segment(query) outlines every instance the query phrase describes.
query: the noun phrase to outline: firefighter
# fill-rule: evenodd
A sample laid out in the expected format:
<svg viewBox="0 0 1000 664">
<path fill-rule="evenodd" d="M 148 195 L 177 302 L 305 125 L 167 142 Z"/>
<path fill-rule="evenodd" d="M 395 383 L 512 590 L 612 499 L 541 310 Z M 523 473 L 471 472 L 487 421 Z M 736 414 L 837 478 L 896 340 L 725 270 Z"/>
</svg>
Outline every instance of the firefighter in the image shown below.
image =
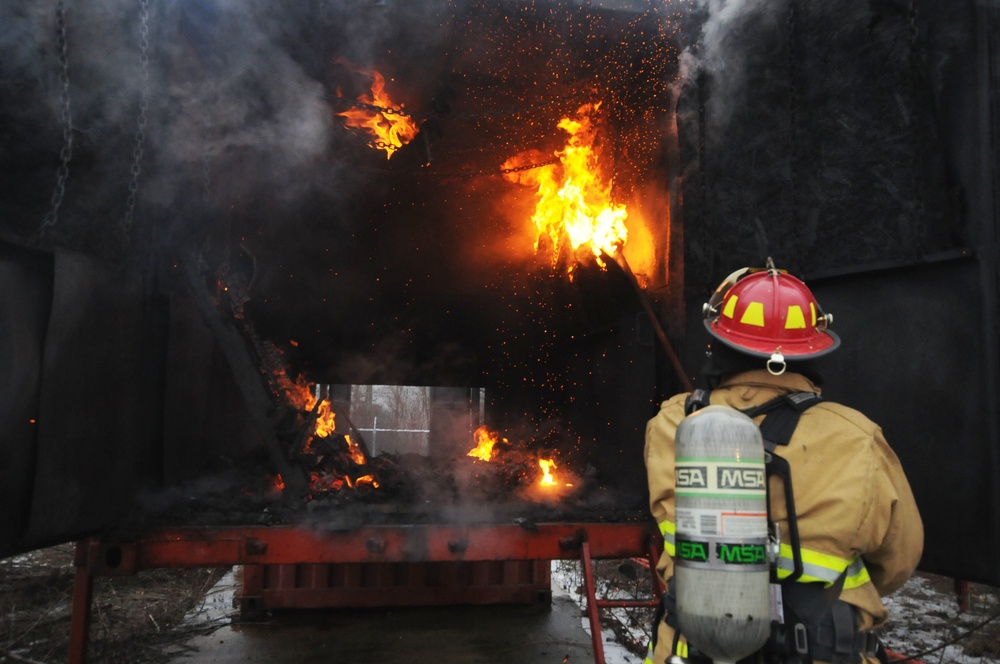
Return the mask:
<svg viewBox="0 0 1000 664">
<path fill-rule="evenodd" d="M 875 663 L 886 657 L 873 631 L 884 625 L 888 615 L 881 598 L 901 587 L 917 568 L 923 546 L 923 527 L 911 489 L 898 460 L 878 426 L 857 410 L 821 398 L 816 359 L 836 350 L 841 339 L 828 328 L 833 318 L 823 312 L 804 282 L 777 268 L 769 258 L 765 269 L 740 269 L 724 281 L 704 307 L 705 325 L 712 338 L 702 378 L 708 388 L 667 399 L 647 425 L 644 456 L 647 469 L 651 511 L 663 535 L 665 552 L 656 570 L 671 589 L 675 552 L 675 432 L 684 416 L 701 405 L 726 405 L 749 414 L 760 427 L 767 447 L 788 463 L 792 496 L 787 495 L 781 478 L 768 473 L 768 518 L 772 533 L 772 590 L 779 588 L 784 602 L 779 621 L 772 598 L 772 635 L 765 647 L 742 661 L 798 663 L 819 662 Z M 668 590 L 647 656 L 646 663 L 708 661 L 675 629 L 676 595 Z M 774 403 L 783 404 L 786 440 L 768 441 L 765 422 L 775 412 Z M 791 395 L 806 396 L 807 407 L 790 410 Z M 808 635 L 808 653 L 795 641 L 798 633 Z"/>
</svg>

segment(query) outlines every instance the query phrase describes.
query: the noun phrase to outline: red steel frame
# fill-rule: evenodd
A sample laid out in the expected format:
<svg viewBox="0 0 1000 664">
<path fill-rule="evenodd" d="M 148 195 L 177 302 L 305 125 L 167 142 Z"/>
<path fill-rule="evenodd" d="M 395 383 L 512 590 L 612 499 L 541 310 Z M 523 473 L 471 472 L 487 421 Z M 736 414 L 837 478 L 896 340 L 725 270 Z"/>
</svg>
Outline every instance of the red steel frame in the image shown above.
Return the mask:
<svg viewBox="0 0 1000 664">
<path fill-rule="evenodd" d="M 243 565 L 379 562 L 481 561 L 579 559 L 582 563 L 595 664 L 605 664 L 599 612 L 604 608 L 657 606 L 663 588 L 654 570 L 663 544 L 658 532 L 647 524 L 625 523 L 544 523 L 520 525 L 430 525 L 372 526 L 350 531 L 323 531 L 296 526 L 212 528 L 190 527 L 167 529 L 106 541 L 94 536 L 78 542 L 74 562 L 76 570 L 69 650 L 69 664 L 85 664 L 88 641 L 93 577 L 131 575 L 146 569 L 177 567 L 224 567 Z M 650 598 L 631 600 L 597 599 L 592 560 L 638 558 L 647 559 L 655 591 Z"/>
<path fill-rule="evenodd" d="M 281 609 L 352 608 L 504 604 L 529 604 L 548 603 L 551 599 L 551 566 L 548 560 L 503 560 L 489 561 L 316 564 L 242 565 L 240 588 L 236 596 L 242 618 L 252 619 L 269 610 Z"/>
</svg>

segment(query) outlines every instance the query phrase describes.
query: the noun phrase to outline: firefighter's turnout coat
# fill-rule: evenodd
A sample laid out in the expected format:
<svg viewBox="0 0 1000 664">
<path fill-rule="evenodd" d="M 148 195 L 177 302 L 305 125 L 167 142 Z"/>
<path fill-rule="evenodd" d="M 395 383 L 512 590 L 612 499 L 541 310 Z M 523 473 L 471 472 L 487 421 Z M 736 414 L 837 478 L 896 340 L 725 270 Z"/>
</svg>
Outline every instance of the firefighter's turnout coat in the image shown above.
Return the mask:
<svg viewBox="0 0 1000 664">
<path fill-rule="evenodd" d="M 854 409 L 823 400 L 804 411 L 788 445 L 774 450 L 790 464 L 804 571 L 799 582 L 821 582 L 830 586 L 844 573 L 845 579 L 840 598 L 856 607 L 860 631 L 883 626 L 888 614 L 880 598 L 899 588 L 915 570 L 923 549 L 923 526 L 910 487 L 896 455 L 888 445 L 879 426 Z M 647 424 L 645 450 L 651 510 L 664 538 L 664 551 L 657 570 L 665 584 L 673 574 L 675 523 L 674 485 L 675 433 L 684 415 L 686 393 L 664 402 L 658 414 Z M 711 392 L 710 402 L 743 410 L 760 405 L 780 395 L 806 391 L 819 393 L 819 389 L 803 375 L 789 372 L 777 377 L 764 370 L 752 370 L 730 376 Z M 789 576 L 794 568 L 785 504 L 784 490 L 779 477 L 770 477 L 770 516 L 781 528 L 781 558 L 778 571 L 779 578 Z M 653 661 L 662 664 L 670 657 L 675 632 L 662 621 L 657 626 L 656 651 L 649 654 Z M 679 642 L 682 655 L 687 647 L 682 635 Z"/>
</svg>

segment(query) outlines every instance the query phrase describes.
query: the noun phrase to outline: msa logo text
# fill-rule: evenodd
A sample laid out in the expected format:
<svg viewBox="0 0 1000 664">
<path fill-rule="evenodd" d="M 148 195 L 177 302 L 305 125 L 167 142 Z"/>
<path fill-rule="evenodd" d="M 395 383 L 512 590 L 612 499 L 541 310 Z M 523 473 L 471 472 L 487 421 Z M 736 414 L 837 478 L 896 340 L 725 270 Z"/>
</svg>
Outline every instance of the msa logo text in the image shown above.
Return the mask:
<svg viewBox="0 0 1000 664">
<path fill-rule="evenodd" d="M 719 560 L 723 563 L 737 565 L 757 565 L 766 563 L 766 551 L 764 545 L 746 544 L 734 544 L 720 543 L 716 545 L 716 552 Z"/>
<path fill-rule="evenodd" d="M 717 470 L 717 481 L 720 489 L 764 489 L 765 485 L 765 473 L 763 469 L 752 469 L 736 467 L 719 467 Z"/>
<path fill-rule="evenodd" d="M 676 468 L 676 486 L 679 488 L 707 488 L 707 468 L 704 466 L 686 466 Z"/>
<path fill-rule="evenodd" d="M 707 542 L 678 540 L 676 550 L 678 559 L 698 562 L 709 562 L 709 550 Z"/>
</svg>

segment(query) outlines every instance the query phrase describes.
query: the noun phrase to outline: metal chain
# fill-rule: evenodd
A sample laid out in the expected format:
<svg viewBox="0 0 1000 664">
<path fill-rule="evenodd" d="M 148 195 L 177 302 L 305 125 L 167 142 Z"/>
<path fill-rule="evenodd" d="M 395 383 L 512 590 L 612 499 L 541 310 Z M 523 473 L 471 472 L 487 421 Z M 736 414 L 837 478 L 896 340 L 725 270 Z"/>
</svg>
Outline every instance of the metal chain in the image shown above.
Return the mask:
<svg viewBox="0 0 1000 664">
<path fill-rule="evenodd" d="M 796 12 L 796 0 L 789 0 L 787 19 L 787 47 L 789 90 L 789 100 L 788 104 L 790 137 L 789 156 L 790 190 L 790 215 L 793 228 L 798 228 L 797 219 L 797 181 L 798 177 L 797 166 L 797 100 L 798 92 L 796 82 L 797 71 L 795 54 Z M 801 241 L 794 244 L 801 249 Z"/>
<path fill-rule="evenodd" d="M 211 155 L 208 141 L 206 141 L 202 156 L 202 190 L 203 202 L 208 203 L 211 197 L 210 178 L 210 159 Z"/>
<path fill-rule="evenodd" d="M 588 91 L 577 91 L 570 94 L 558 97 L 553 97 L 545 101 L 527 104 L 521 106 L 458 114 L 450 114 L 449 117 L 457 119 L 484 119 L 496 117 L 512 116 L 534 110 L 547 108 L 568 101 L 579 99 L 588 95 Z M 415 120 L 426 119 L 430 116 L 423 114 L 413 114 L 400 107 L 384 107 L 359 101 L 336 95 L 324 94 L 323 98 L 345 106 L 390 115 L 399 115 L 409 117 Z"/>
<path fill-rule="evenodd" d="M 554 157 L 545 161 L 498 170 L 500 174 L 505 174 L 525 171 L 534 169 L 549 165 L 560 163 L 560 158 Z"/>
<path fill-rule="evenodd" d="M 909 61 L 910 69 L 910 88 L 912 108 L 910 113 L 911 131 L 911 173 L 914 201 L 914 228 L 920 236 L 918 243 L 922 238 L 922 230 L 924 205 L 922 180 L 919 168 L 919 154 L 921 146 L 917 111 L 920 106 L 918 99 L 920 74 L 919 51 L 918 39 L 919 33 L 917 24 L 918 12 L 915 0 L 909 0 L 907 12 L 908 16 Z"/>
<path fill-rule="evenodd" d="M 698 109 L 698 148 L 699 168 L 701 172 L 701 183 L 700 190 L 702 223 L 707 225 L 708 213 L 708 184 L 707 161 L 707 132 L 706 121 L 707 117 L 706 100 L 706 78 L 705 74 L 700 74 L 697 79 Z"/>
<path fill-rule="evenodd" d="M 68 45 L 64 1 L 58 0 L 56 7 L 57 42 L 59 51 L 61 93 L 60 98 L 63 126 L 63 146 L 60 152 L 61 164 L 57 170 L 56 184 L 51 200 L 50 208 L 43 220 L 40 233 L 44 233 L 47 228 L 56 224 L 58 217 L 58 212 L 62 202 L 69 173 L 69 166 L 72 156 L 72 119 L 70 103 L 69 81 Z"/>
<path fill-rule="evenodd" d="M 456 119 L 466 119 L 479 120 L 518 115 L 524 113 L 541 109 L 545 109 L 571 101 L 583 99 L 592 99 L 597 93 L 588 89 L 581 89 L 565 95 L 553 97 L 546 100 L 514 107 L 498 108 L 494 107 L 489 110 L 452 114 L 448 116 Z"/>
<path fill-rule="evenodd" d="M 418 118 L 401 107 L 384 107 L 346 98 L 338 95 L 323 95 L 324 98 L 338 103 L 347 106 L 379 113 L 386 115 L 397 115 L 409 117 L 416 119 Z"/>
<path fill-rule="evenodd" d="M 557 156 L 549 160 L 505 169 L 484 171 L 464 172 L 428 171 L 428 174 L 436 177 L 472 179 L 480 177 L 500 175 L 530 170 L 553 164 L 560 163 L 560 159 Z"/>
<path fill-rule="evenodd" d="M 141 70 L 139 111 L 136 130 L 134 136 L 133 163 L 131 169 L 131 178 L 128 188 L 129 192 L 126 207 L 126 212 L 122 225 L 124 233 L 127 237 L 133 223 L 141 164 L 146 136 L 145 132 L 149 102 L 149 58 L 148 54 L 149 44 L 149 21 L 148 0 L 140 0 L 140 62 Z"/>
</svg>

